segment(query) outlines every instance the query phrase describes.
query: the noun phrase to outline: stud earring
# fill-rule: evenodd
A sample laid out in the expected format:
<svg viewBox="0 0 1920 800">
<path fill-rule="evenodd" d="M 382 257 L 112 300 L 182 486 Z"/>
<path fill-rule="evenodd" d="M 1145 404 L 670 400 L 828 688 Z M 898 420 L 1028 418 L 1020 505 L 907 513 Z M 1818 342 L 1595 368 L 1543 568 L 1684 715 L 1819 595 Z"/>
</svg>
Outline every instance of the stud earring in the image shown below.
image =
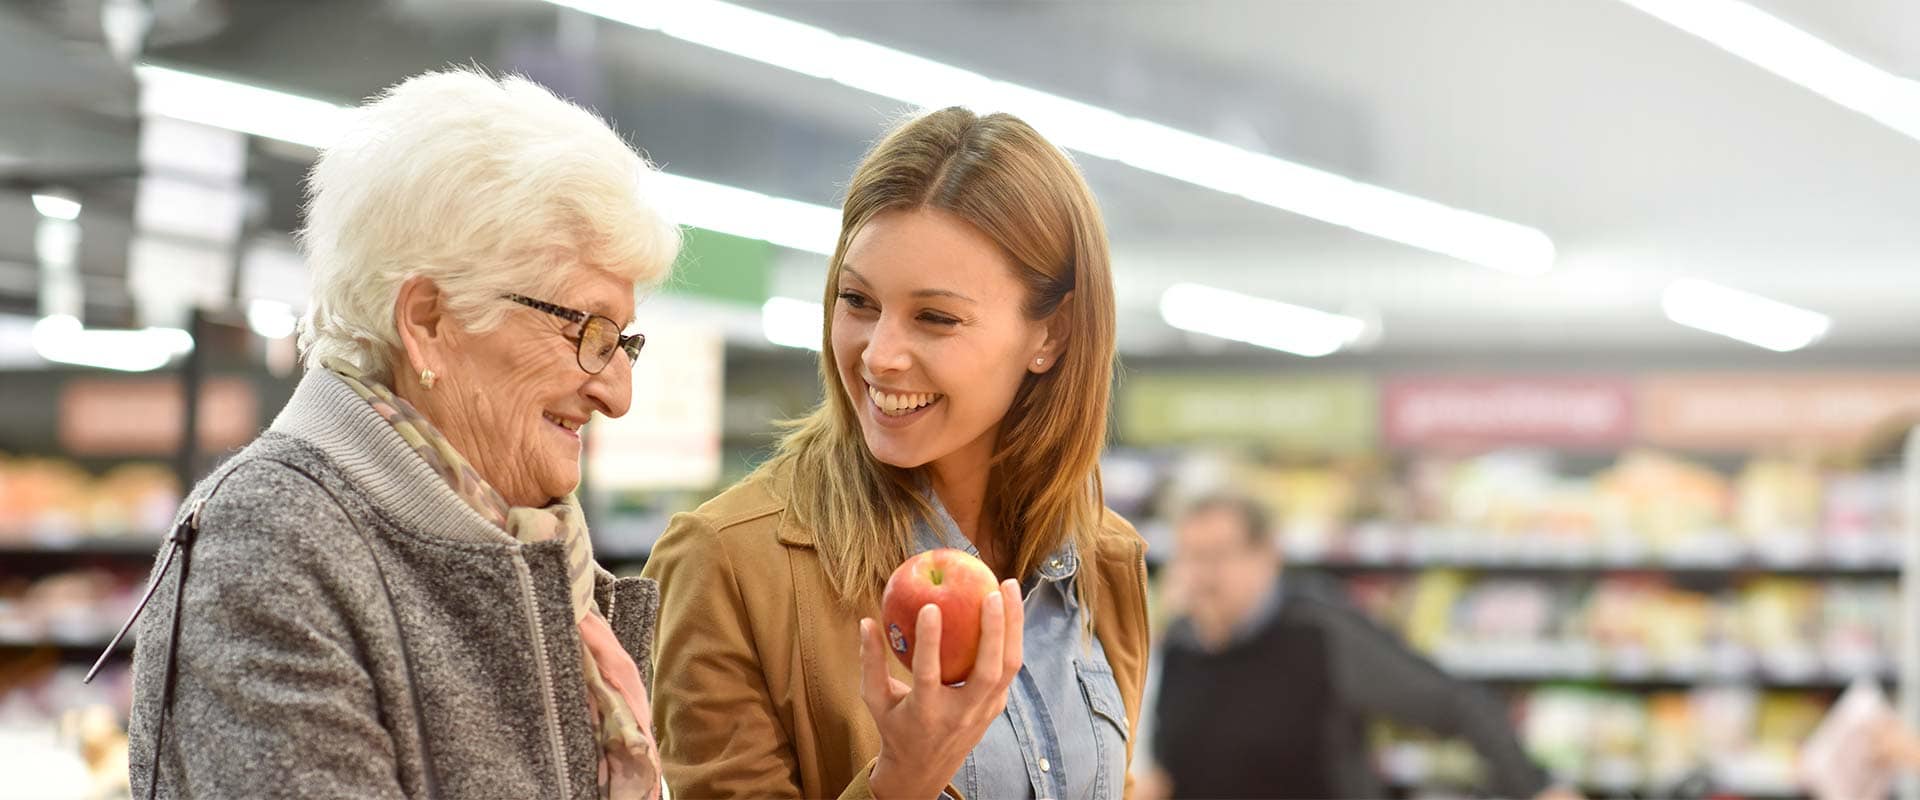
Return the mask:
<svg viewBox="0 0 1920 800">
<path fill-rule="evenodd" d="M 419 379 L 419 383 L 422 388 L 430 390 L 432 389 L 437 379 L 436 374 L 430 369 L 423 369 L 420 374 Z"/>
<path fill-rule="evenodd" d="M 1041 357 L 1037 357 L 1033 362 L 1037 365 L 1044 365 L 1045 358 Z"/>
</svg>

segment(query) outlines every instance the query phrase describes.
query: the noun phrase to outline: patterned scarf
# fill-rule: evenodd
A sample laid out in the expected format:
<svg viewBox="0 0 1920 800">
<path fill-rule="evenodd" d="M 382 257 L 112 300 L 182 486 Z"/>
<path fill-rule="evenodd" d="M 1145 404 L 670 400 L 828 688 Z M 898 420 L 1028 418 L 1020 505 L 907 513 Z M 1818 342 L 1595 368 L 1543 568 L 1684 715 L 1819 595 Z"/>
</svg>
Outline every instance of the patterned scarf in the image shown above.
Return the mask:
<svg viewBox="0 0 1920 800">
<path fill-rule="evenodd" d="M 338 358 L 327 358 L 323 364 L 372 406 L 452 489 L 478 513 L 523 543 L 563 540 L 566 549 L 572 610 L 582 641 L 583 672 L 601 754 L 599 760 L 599 785 L 601 797 L 658 800 L 660 783 L 659 757 L 650 728 L 651 712 L 646 690 L 635 662 L 619 642 L 594 601 L 595 572 L 589 535 L 577 499 L 572 496 L 544 508 L 512 507 L 417 409 L 383 385 Z"/>
</svg>

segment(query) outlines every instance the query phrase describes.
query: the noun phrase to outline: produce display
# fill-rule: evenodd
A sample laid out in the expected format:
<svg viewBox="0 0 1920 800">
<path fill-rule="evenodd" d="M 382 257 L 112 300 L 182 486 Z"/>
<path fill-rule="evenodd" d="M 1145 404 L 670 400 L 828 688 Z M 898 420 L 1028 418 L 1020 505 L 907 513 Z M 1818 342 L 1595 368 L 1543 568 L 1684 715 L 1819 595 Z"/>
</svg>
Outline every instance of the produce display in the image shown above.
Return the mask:
<svg viewBox="0 0 1920 800">
<path fill-rule="evenodd" d="M 1730 474 L 1674 456 L 1650 451 L 1630 451 L 1605 467 L 1580 475 L 1560 464 L 1564 457 L 1544 451 L 1509 451 L 1462 459 L 1415 457 L 1397 469 L 1366 462 L 1302 467 L 1239 466 L 1234 480 L 1274 508 L 1288 557 L 1301 561 L 1407 561 L 1467 559 L 1491 562 L 1592 563 L 1604 565 L 1796 567 L 1809 564 L 1890 565 L 1900 556 L 1899 473 L 1832 469 L 1806 459 L 1757 457 Z"/>
<path fill-rule="evenodd" d="M 1833 698 L 1831 693 L 1767 691 L 1729 685 L 1649 693 L 1624 692 L 1593 686 L 1551 685 L 1515 692 L 1511 702 L 1528 752 L 1559 780 L 1583 788 L 1590 796 L 1687 796 L 1685 785 L 1719 796 L 1783 796 L 1803 793 L 1797 771 L 1799 748 L 1820 722 Z M 1375 731 L 1380 770 L 1393 783 L 1405 786 L 1464 789 L 1478 785 L 1478 759 L 1464 743 L 1439 740 L 1419 732 L 1382 725 Z"/>
<path fill-rule="evenodd" d="M 21 575 L 0 575 L 0 643 L 15 646 L 59 646 L 82 649 L 94 645 L 104 645 L 131 611 L 146 583 L 146 564 L 124 563 L 112 567 L 81 567 L 33 577 Z"/>
<path fill-rule="evenodd" d="M 10 458 L 0 453 L 0 545 L 94 537 L 148 537 L 156 540 L 165 532 L 182 497 L 174 472 L 160 465 L 143 463 L 122 464 L 95 475 L 68 461 L 43 458 Z"/>
<path fill-rule="evenodd" d="M 1459 457 L 1428 454 L 1333 458 L 1294 463 L 1187 451 L 1164 459 L 1153 516 L 1142 523 L 1158 562 L 1171 557 L 1170 515 L 1192 491 L 1181 481 L 1239 489 L 1268 506 L 1290 575 L 1328 585 L 1450 672 L 1506 699 L 1525 748 L 1559 778 L 1598 796 L 1801 795 L 1797 772 L 1800 747 L 1850 681 L 1892 681 L 1902 614 L 1897 580 L 1903 543 L 1899 472 L 1837 466 L 1803 454 L 1694 458 L 1646 449 L 1598 456 L 1521 449 Z M 1466 745 L 1382 724 L 1377 731 L 1377 766 L 1390 781 L 1418 797 L 1472 796 L 1478 760 Z"/>
<path fill-rule="evenodd" d="M 8 776 L 0 796 L 29 798 L 46 797 L 116 798 L 128 796 L 127 737 L 122 726 L 131 697 L 131 674 L 124 664 L 107 668 L 92 684 L 83 684 L 84 665 L 64 664 L 48 653 L 0 661 L 0 775 Z"/>
</svg>

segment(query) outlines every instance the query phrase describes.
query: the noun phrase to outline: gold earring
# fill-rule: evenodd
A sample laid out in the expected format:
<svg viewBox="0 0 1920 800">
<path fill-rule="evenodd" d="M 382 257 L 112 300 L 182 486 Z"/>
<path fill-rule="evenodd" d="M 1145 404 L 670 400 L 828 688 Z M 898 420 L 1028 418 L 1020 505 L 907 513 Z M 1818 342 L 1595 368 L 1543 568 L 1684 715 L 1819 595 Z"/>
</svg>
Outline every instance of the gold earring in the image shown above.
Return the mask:
<svg viewBox="0 0 1920 800">
<path fill-rule="evenodd" d="M 432 389 L 437 379 L 436 374 L 430 369 L 423 369 L 420 374 L 419 379 L 419 383 L 422 388 L 430 390 Z"/>
</svg>

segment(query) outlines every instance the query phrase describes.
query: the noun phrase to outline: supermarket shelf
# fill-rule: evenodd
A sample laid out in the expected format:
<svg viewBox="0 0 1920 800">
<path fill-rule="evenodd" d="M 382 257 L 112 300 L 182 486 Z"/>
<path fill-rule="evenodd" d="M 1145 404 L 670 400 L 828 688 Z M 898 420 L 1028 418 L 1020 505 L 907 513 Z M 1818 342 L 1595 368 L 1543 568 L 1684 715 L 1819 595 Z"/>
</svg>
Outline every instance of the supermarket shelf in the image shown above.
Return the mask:
<svg viewBox="0 0 1920 800">
<path fill-rule="evenodd" d="M 1583 796 L 1597 798 L 1693 798 L 1700 795 L 1676 794 L 1673 787 L 1593 782 L 1576 782 L 1575 787 Z M 1731 796 L 1752 800 L 1805 800 L 1811 796 L 1796 786 L 1712 786 L 1707 797 Z M 1433 790 L 1476 796 L 1471 788 L 1448 785 L 1429 785 L 1401 780 L 1391 780 L 1384 785 L 1393 797 L 1414 797 L 1419 792 Z"/>
<path fill-rule="evenodd" d="M 1395 570 L 1443 568 L 1544 573 L 1654 571 L 1704 574 L 1756 572 L 1814 575 L 1895 575 L 1902 569 L 1905 537 L 1893 532 L 1828 534 L 1815 531 L 1783 532 L 1767 536 L 1746 536 L 1725 530 L 1710 530 L 1662 541 L 1626 534 L 1579 538 L 1551 534 L 1493 533 L 1474 529 L 1444 526 L 1401 527 L 1366 524 L 1330 538 L 1287 542 L 1290 564 L 1333 570 Z"/>
<path fill-rule="evenodd" d="M 1703 655 L 1687 663 L 1651 663 L 1645 659 L 1541 647 L 1528 652 L 1487 657 L 1483 648 L 1456 647 L 1437 654 L 1435 660 L 1453 677 L 1491 684 L 1579 683 L 1602 684 L 1611 688 L 1656 689 L 1682 689 L 1703 686 L 1748 686 L 1772 689 L 1839 690 L 1863 677 L 1889 684 L 1896 679 L 1894 665 L 1883 658 L 1863 656 L 1850 662 L 1823 661 L 1812 653 L 1784 654 L 1756 657 L 1749 654 L 1722 657 L 1717 663 Z"/>
<path fill-rule="evenodd" d="M 1653 780 L 1631 765 L 1614 763 L 1610 765 L 1595 764 L 1584 776 L 1561 775 L 1557 781 L 1571 786 L 1587 797 L 1668 798 L 1676 800 L 1731 796 L 1759 800 L 1774 800 L 1778 798 L 1804 798 L 1808 796 L 1800 786 L 1781 782 L 1777 777 L 1741 776 L 1737 773 L 1703 764 L 1681 774 Z M 1418 767 L 1409 769 L 1403 763 L 1398 771 L 1391 765 L 1381 762 L 1385 788 L 1398 797 L 1416 796 L 1422 791 L 1437 791 L 1450 796 L 1482 796 L 1473 786 L 1461 783 L 1460 776 L 1439 776 Z"/>
<path fill-rule="evenodd" d="M 26 536 L 0 535 L 0 558 L 90 556 L 152 560 L 159 549 L 162 539 L 148 534 L 125 534 L 121 535 L 88 535 L 70 536 L 36 535 Z"/>
<path fill-rule="evenodd" d="M 1702 686 L 1750 686 L 1773 689 L 1840 690 L 1851 684 L 1856 676 L 1827 673 L 1808 675 L 1793 675 L 1756 671 L 1740 674 L 1690 673 L 1655 671 L 1637 673 L 1612 671 L 1516 670 L 1459 669 L 1448 667 L 1447 671 L 1455 677 L 1480 683 L 1497 684 L 1582 683 L 1603 684 L 1610 688 L 1647 690 L 1684 689 Z M 1867 675 L 1884 683 L 1890 683 L 1896 679 L 1891 669 Z"/>
<path fill-rule="evenodd" d="M 107 645 L 111 638 L 111 632 L 72 636 L 50 635 L 21 635 L 11 632 L 0 631 L 0 650 L 33 650 L 50 649 L 59 651 L 63 658 L 91 658 L 98 655 Z M 132 650 L 133 637 L 130 633 L 115 650 L 119 653 Z"/>
<path fill-rule="evenodd" d="M 641 565 L 646 562 L 650 554 L 650 548 L 596 548 L 593 555 L 596 561 L 604 565 Z"/>
<path fill-rule="evenodd" d="M 604 565 L 632 566 L 645 562 L 653 546 L 668 526 L 671 514 L 662 513 L 640 513 L 629 512 L 610 515 L 595 522 L 592 536 L 595 559 Z"/>
<path fill-rule="evenodd" d="M 1405 571 L 1428 569 L 1450 569 L 1538 574 L 1585 574 L 1652 571 L 1691 575 L 1715 575 L 1759 573 L 1823 577 L 1893 577 L 1902 572 L 1898 561 L 1879 559 L 1847 560 L 1823 559 L 1786 559 L 1766 561 L 1753 559 L 1717 560 L 1596 559 L 1589 557 L 1563 558 L 1526 558 L 1481 556 L 1461 554 L 1446 556 L 1391 557 L 1295 557 L 1288 560 L 1289 566 L 1336 572 Z"/>
</svg>

